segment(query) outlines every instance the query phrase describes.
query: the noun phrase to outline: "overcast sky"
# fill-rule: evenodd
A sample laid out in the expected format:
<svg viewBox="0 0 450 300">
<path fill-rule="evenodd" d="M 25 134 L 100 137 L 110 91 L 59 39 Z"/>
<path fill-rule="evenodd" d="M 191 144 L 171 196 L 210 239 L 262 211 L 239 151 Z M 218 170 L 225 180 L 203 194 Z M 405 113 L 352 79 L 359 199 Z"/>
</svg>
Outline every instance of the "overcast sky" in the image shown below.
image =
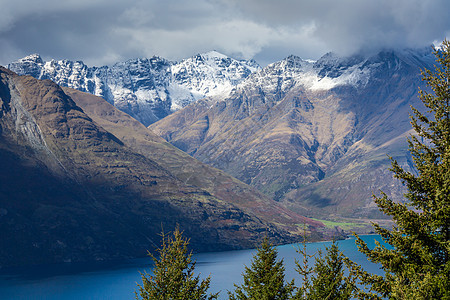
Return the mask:
<svg viewBox="0 0 450 300">
<path fill-rule="evenodd" d="M 134 58 L 158 55 L 174 61 L 214 49 L 232 57 L 248 59 L 253 58 L 262 65 L 282 59 L 291 54 L 315 60 L 330 50 L 345 55 L 358 51 L 374 51 L 385 48 L 426 46 L 450 36 L 450 1 L 444 0 L 144 0 L 0 0 L 0 64 L 4 65 L 32 53 L 39 53 L 45 60 L 54 59 L 82 60 L 89 65 L 99 66 Z"/>
</svg>

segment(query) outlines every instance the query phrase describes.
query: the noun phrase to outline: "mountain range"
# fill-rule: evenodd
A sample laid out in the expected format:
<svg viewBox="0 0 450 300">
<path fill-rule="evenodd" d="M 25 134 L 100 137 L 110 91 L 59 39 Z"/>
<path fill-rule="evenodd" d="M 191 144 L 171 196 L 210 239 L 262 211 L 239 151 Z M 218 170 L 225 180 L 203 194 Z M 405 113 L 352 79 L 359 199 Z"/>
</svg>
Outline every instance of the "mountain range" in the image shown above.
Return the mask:
<svg viewBox="0 0 450 300">
<path fill-rule="evenodd" d="M 380 189 L 397 201 L 403 201 L 404 188 L 389 172 L 390 162 L 387 154 L 399 161 L 406 169 L 410 169 L 411 159 L 408 155 L 406 138 L 411 132 L 409 121 L 410 104 L 422 110 L 421 104 L 417 97 L 418 87 L 426 88 L 421 80 L 420 69 L 433 69 L 434 58 L 431 47 L 426 49 L 387 50 L 371 55 L 357 55 L 342 57 L 330 53 L 315 61 L 304 60 L 293 55 L 253 73 L 235 87 L 229 95 L 221 99 L 209 97 L 198 101 L 149 126 L 150 129 L 174 145 L 204 162 L 225 171 L 299 213 L 317 218 L 334 219 L 374 219 L 382 216 L 372 200 L 372 194 L 378 194 Z"/>
<path fill-rule="evenodd" d="M 214 51 L 209 51 L 178 62 L 170 61 L 157 56 L 147 59 L 132 59 L 125 62 L 119 62 L 111 66 L 89 67 L 80 61 L 58 60 L 53 60 L 46 62 L 37 54 L 30 55 L 8 65 L 7 68 L 21 75 L 30 75 L 38 79 L 50 79 L 59 85 L 90 93 L 101 97 L 147 126 L 156 121 L 189 104 L 207 96 L 225 95 L 236 85 L 254 71 L 261 68 L 255 61 L 236 60 Z"/>
<path fill-rule="evenodd" d="M 250 187 L 219 170 L 209 167 L 177 149 L 149 130 L 145 126 L 99 97 L 69 88 L 62 88 L 50 80 L 38 80 L 30 76 L 20 76 L 0 66 L 0 211 L 0 228 L 2 235 L 0 250 L 0 266 L 35 264 L 53 262 L 105 260 L 142 256 L 159 245 L 161 230 L 169 231 L 178 226 L 190 237 L 192 246 L 196 251 L 206 251 L 255 247 L 262 235 L 267 235 L 276 243 L 284 243 L 300 239 L 303 224 L 319 238 L 323 233 L 323 224 L 292 212 Z"/>
<path fill-rule="evenodd" d="M 0 159 L 5 168 L 0 175 L 0 228 L 8 238 L 2 248 L 0 265 L 29 256 L 35 262 L 104 259 L 141 255 L 149 244 L 155 244 L 162 224 L 170 229 L 179 224 L 187 232 L 196 250 L 234 249 L 256 245 L 258 233 L 267 231 L 276 243 L 298 240 L 303 227 L 317 238 L 339 234 L 335 226 L 359 227 L 360 223 L 383 217 L 370 197 L 382 190 L 397 201 L 403 201 L 404 188 L 389 172 L 389 155 L 413 172 L 405 138 L 412 133 L 408 116 L 411 105 L 423 109 L 417 95 L 418 87 L 426 89 L 421 80 L 420 69 L 433 69 L 434 57 L 430 49 L 385 50 L 375 54 L 359 54 L 343 58 L 330 52 L 315 62 L 291 56 L 262 68 L 252 61 L 235 60 L 213 50 L 175 63 L 159 57 L 132 60 L 98 68 L 66 60 L 44 62 L 39 55 L 31 55 L 8 65 L 13 72 L 1 68 Z"/>
</svg>

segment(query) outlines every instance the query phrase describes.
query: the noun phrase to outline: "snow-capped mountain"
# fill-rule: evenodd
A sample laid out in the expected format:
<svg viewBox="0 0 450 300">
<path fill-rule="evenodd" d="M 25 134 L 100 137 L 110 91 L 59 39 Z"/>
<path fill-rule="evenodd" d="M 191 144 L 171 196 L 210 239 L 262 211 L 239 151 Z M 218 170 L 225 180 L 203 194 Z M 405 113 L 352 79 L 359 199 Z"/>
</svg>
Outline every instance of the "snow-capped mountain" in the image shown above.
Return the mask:
<svg viewBox="0 0 450 300">
<path fill-rule="evenodd" d="M 339 86 L 350 86 L 359 89 L 364 88 L 369 82 L 375 78 L 386 76 L 386 71 L 399 70 L 401 69 L 402 64 L 416 65 L 422 68 L 427 67 L 434 64 L 434 57 L 430 51 L 430 47 L 421 49 L 409 49 L 392 51 L 383 51 L 375 55 L 368 57 L 359 54 L 348 57 L 341 57 L 333 53 L 328 53 L 323 56 L 317 61 L 309 60 L 305 60 L 297 56 L 292 55 L 281 61 L 273 63 L 255 73 L 241 84 L 241 87 L 250 86 L 257 84 L 267 91 L 273 92 L 275 86 L 282 90 L 295 85 L 301 86 L 307 90 L 312 91 L 327 91 Z"/>
<path fill-rule="evenodd" d="M 254 76 L 258 80 L 274 81 L 272 83 L 268 82 L 262 85 L 266 91 L 270 91 L 274 89 L 274 85 L 282 84 L 278 87 L 283 89 L 297 85 L 301 85 L 305 88 L 312 91 L 321 90 L 329 90 L 340 85 L 351 85 L 358 87 L 365 85 L 369 78 L 373 65 L 364 65 L 364 61 L 353 64 L 343 66 L 341 59 L 332 53 L 324 55 L 319 61 L 304 60 L 299 57 L 292 55 L 281 61 L 269 65 Z M 254 84 L 254 79 L 243 82 L 243 86 Z"/>
<path fill-rule="evenodd" d="M 202 161 L 228 173 L 292 207 L 297 206 L 302 213 L 314 213 L 318 216 L 337 213 L 349 217 L 359 216 L 366 217 L 377 210 L 371 199 L 371 194 L 381 189 L 397 200 L 401 200 L 403 189 L 388 175 L 389 161 L 385 154 L 393 155 L 402 164 L 408 164 L 406 137 L 411 129 L 409 121 L 410 105 L 422 108 L 417 96 L 418 86 L 425 88 L 420 76 L 420 69 L 433 68 L 434 56 L 429 48 L 414 50 L 386 50 L 373 55 L 356 55 L 344 58 L 330 53 L 315 61 L 304 60 L 295 56 L 290 56 L 251 74 L 226 97 L 220 100 L 206 98 L 198 101 L 153 124 L 149 128 L 172 144 Z"/>
<path fill-rule="evenodd" d="M 171 66 L 172 79 L 169 85 L 169 91 L 173 98 L 173 107 L 175 110 L 185 106 L 190 103 L 206 96 L 225 96 L 238 84 L 248 77 L 251 73 L 260 69 L 260 67 L 254 60 L 246 61 L 239 61 L 228 57 L 215 51 L 212 51 L 183 60 Z"/>
<path fill-rule="evenodd" d="M 80 62 L 60 61 L 44 62 L 38 55 L 30 56 L 7 66 L 20 74 L 28 74 L 38 78 L 49 78 L 61 84 L 99 95 L 145 124 L 153 131 L 177 147 L 202 161 L 226 172 L 302 213 L 323 217 L 330 215 L 365 218 L 378 212 L 370 196 L 381 189 L 394 199 L 401 201 L 403 189 L 388 173 L 389 163 L 386 154 L 391 155 L 403 165 L 408 166 L 410 159 L 407 155 L 405 138 L 411 131 L 409 120 L 410 105 L 420 108 L 416 87 L 426 88 L 421 80 L 420 69 L 433 68 L 434 56 L 429 49 L 389 50 L 370 55 L 360 54 L 343 58 L 330 52 L 316 61 L 305 60 L 293 55 L 260 69 L 255 62 L 234 60 L 214 51 L 176 62 L 171 62 L 162 58 L 137 59 L 115 64 L 111 67 L 91 68 Z"/>
<path fill-rule="evenodd" d="M 174 62 L 155 56 L 149 59 L 135 59 L 117 63 L 110 67 L 89 67 L 80 61 L 58 60 L 53 60 L 46 62 L 37 54 L 30 55 L 8 65 L 9 69 L 21 75 L 30 75 L 39 79 L 50 79 L 61 85 L 100 96 L 120 109 L 134 117 L 142 123 L 148 125 L 197 100 L 209 96 L 225 96 L 238 84 L 253 72 L 261 68 L 255 61 L 235 60 L 213 50 L 178 62 Z"/>
</svg>

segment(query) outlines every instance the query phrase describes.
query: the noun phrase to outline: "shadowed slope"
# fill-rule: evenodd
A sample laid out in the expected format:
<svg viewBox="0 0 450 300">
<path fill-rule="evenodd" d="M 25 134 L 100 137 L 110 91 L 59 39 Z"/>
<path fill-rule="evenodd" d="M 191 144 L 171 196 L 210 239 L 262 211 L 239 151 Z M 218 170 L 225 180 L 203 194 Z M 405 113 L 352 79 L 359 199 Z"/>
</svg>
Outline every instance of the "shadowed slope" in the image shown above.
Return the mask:
<svg viewBox="0 0 450 300">
<path fill-rule="evenodd" d="M 137 148 L 121 140 L 120 132 L 113 133 L 102 127 L 79 107 L 60 87 L 48 80 L 41 81 L 27 76 L 18 76 L 8 70 L 0 68 L 0 163 L 3 167 L 0 172 L 0 229 L 2 233 L 0 256 L 0 266 L 6 265 L 70 261 L 100 260 L 145 255 L 146 251 L 159 243 L 159 234 L 163 225 L 165 230 L 171 230 L 178 224 L 190 238 L 194 249 L 203 251 L 252 247 L 258 242 L 259 233 L 266 232 L 277 242 L 292 241 L 293 236 L 275 225 L 263 222 L 255 216 L 193 184 L 180 179 L 151 156 L 138 153 Z"/>
</svg>

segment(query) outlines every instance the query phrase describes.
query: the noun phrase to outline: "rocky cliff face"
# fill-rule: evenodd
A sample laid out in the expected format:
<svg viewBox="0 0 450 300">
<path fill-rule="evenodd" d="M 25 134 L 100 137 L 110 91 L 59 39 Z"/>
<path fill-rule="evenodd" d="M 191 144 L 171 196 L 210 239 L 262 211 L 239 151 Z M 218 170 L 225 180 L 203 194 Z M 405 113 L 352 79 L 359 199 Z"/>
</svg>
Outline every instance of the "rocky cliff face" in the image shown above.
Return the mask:
<svg viewBox="0 0 450 300">
<path fill-rule="evenodd" d="M 288 211 L 244 184 L 187 156 L 163 141 L 129 116 L 117 110 L 102 99 L 70 89 L 62 89 L 50 80 L 37 80 L 29 76 L 20 76 L 0 67 L 0 212 L 0 230 L 2 234 L 0 253 L 0 266 L 52 262 L 98 260 L 141 256 L 158 244 L 161 226 L 170 231 L 178 224 L 191 239 L 193 248 L 203 251 L 249 247 L 255 246 L 262 232 L 267 232 L 274 242 L 287 242 L 299 238 L 297 224 L 306 223 L 313 229 L 323 225 Z M 181 163 L 185 168 L 178 168 Z"/>
<path fill-rule="evenodd" d="M 252 74 L 234 89 L 228 97 L 220 100 L 209 98 L 198 101 L 154 124 L 150 128 L 176 146 L 202 161 L 221 169 L 298 211 L 319 217 L 332 216 L 360 217 L 375 216 L 376 210 L 371 199 L 371 194 L 380 188 L 397 199 L 401 199 L 402 189 L 386 171 L 389 165 L 386 154 L 392 155 L 408 167 L 409 161 L 406 152 L 406 137 L 410 129 L 408 114 L 410 104 L 420 108 L 417 97 L 417 88 L 421 83 L 418 68 L 432 68 L 434 60 L 431 49 L 421 50 L 385 51 L 369 57 L 358 55 L 344 58 L 331 54 L 326 55 L 316 62 L 306 61 L 294 56 L 268 66 Z"/>
<path fill-rule="evenodd" d="M 211 51 L 177 62 L 173 62 L 156 56 L 149 59 L 135 59 L 124 62 L 117 63 L 110 67 L 89 67 L 79 61 L 75 62 L 66 60 L 44 62 L 40 56 L 36 54 L 28 56 L 8 65 L 9 69 L 21 75 L 30 75 L 38 79 L 50 79 L 60 85 L 100 96 L 121 110 L 132 116 L 145 125 L 148 125 L 187 105 L 192 102 L 207 96 L 227 95 L 235 85 L 239 83 L 250 74 L 260 68 L 254 61 L 239 61 L 225 56 L 215 51 Z"/>
</svg>

